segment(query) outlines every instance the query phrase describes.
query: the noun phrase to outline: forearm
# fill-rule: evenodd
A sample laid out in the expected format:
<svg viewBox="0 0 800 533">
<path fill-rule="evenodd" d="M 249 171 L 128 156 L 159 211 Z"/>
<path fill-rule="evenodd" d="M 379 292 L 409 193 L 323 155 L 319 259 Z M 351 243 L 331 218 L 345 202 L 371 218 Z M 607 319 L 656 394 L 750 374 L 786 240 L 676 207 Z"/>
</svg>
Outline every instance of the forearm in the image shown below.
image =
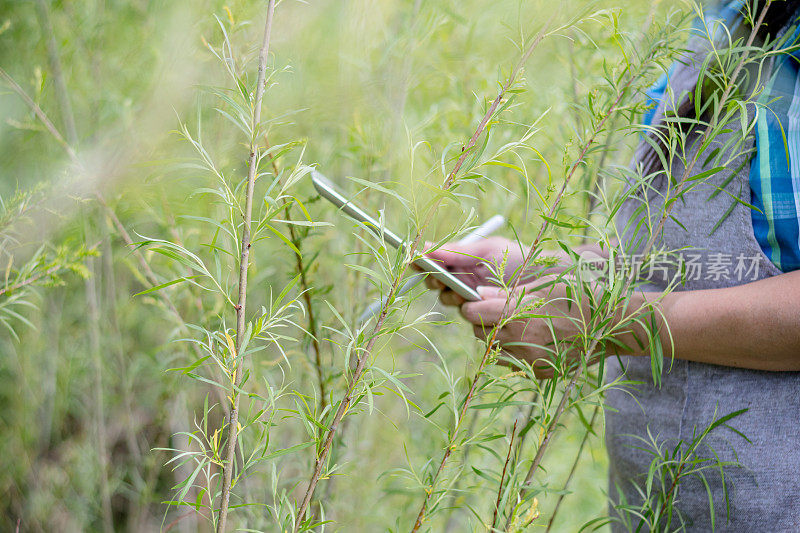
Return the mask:
<svg viewBox="0 0 800 533">
<path fill-rule="evenodd" d="M 777 371 L 800 371 L 800 270 L 732 288 L 678 292 L 670 293 L 659 300 L 657 293 L 641 293 L 633 298 L 654 302 L 656 318 L 665 357 L 672 355 L 679 359 L 743 368 Z M 647 349 L 636 351 L 635 355 L 648 355 Z"/>
</svg>

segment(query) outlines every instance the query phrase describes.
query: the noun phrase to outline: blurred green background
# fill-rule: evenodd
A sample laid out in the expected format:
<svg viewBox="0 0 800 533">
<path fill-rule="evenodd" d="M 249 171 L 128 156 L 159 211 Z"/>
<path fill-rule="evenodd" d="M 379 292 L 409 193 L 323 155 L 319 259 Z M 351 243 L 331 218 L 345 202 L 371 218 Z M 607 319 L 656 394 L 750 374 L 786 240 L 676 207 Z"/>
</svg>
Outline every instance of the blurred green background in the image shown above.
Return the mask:
<svg viewBox="0 0 800 533">
<path fill-rule="evenodd" d="M 226 84 L 221 65 L 203 45 L 222 42 L 217 16 L 231 31 L 239 56 L 253 59 L 261 36 L 265 1 L 7 1 L 0 2 L 0 65 L 41 107 L 68 139 L 73 116 L 76 150 L 90 171 L 77 174 L 60 146 L 15 92 L 0 87 L 0 192 L 6 204 L 17 192 L 39 187 L 35 205 L 15 222 L 15 241 L 7 240 L 2 262 L 21 263 L 42 243 L 49 249 L 86 243 L 100 253 L 88 261 L 99 309 L 87 305 L 88 282 L 67 273 L 56 286 L 37 287 L 22 315 L 31 325 L 16 321 L 0 335 L 0 529 L 28 531 L 92 531 L 105 529 L 101 494 L 107 482 L 114 531 L 197 530 L 208 525 L 164 504 L 187 472 L 165 465 L 171 454 L 159 449 L 186 445 L 175 433 L 193 430 L 210 388 L 169 370 L 191 359 L 178 326 L 155 295 L 133 296 L 150 286 L 109 219 L 99 214 L 93 192 L 99 189 L 132 236 L 179 239 L 193 250 L 208 242 L 207 228 L 183 216 L 215 213 L 210 197 L 191 194 L 209 180 L 183 164 L 192 153 L 175 131 L 183 121 L 193 133 L 202 127 L 204 141 L 222 169 L 245 176 L 247 150 L 236 130 L 213 110 L 219 103 L 202 88 Z M 360 189 L 345 178 L 353 176 L 392 187 L 410 201 L 410 212 L 373 191 L 358 197 L 403 232 L 413 225 L 414 209 L 425 197 L 424 181 L 441 182 L 442 175 L 430 172 L 445 149 L 465 142 L 520 54 L 516 43 L 535 32 L 554 13 L 562 21 L 591 7 L 585 1 L 465 1 L 283 0 L 276 10 L 270 61 L 273 68 L 264 108 L 272 144 L 304 140 L 303 162 L 315 166 L 351 192 Z M 320 484 L 336 522 L 326 528 L 341 531 L 405 530 L 419 505 L 421 493 L 395 470 L 439 459 L 444 440 L 439 429 L 419 415 L 431 411 L 445 385 L 437 358 L 416 333 L 381 344 L 375 365 L 403 373 L 415 411 L 388 392 L 374 399 L 374 411 L 359 410 L 350 421 L 337 460 L 341 465 L 331 490 Z M 623 61 L 611 27 L 592 21 L 577 31 L 548 37 L 524 67 L 524 88 L 492 142 L 497 146 L 519 137 L 538 119 L 533 143 L 560 179 L 584 119 L 573 107 L 602 82 L 603 72 Z M 310 274 L 322 323 L 336 323 L 324 299 L 351 320 L 378 292 L 342 263 L 371 264 L 354 239 L 354 226 L 314 198 L 306 180 L 297 191 L 315 218 L 336 224 L 307 236 L 302 250 L 319 253 Z M 525 183 L 516 172 L 499 167 L 484 179 L 463 189 L 462 210 L 475 209 L 477 222 L 497 213 L 505 215 L 524 241 L 529 241 L 540 223 Z M 554 531 L 572 531 L 606 512 L 606 463 L 600 422 L 591 438 Z M 420 324 L 456 376 L 473 374 L 477 345 L 455 312 L 438 307 L 432 294 L 421 294 L 411 308 L 443 311 L 452 324 Z M 256 244 L 250 298 L 258 305 L 292 279 L 293 254 L 275 238 Z M 497 489 L 469 470 L 454 511 L 439 513 L 431 526 L 435 532 L 481 529 L 471 508 L 485 516 Z M 314 379 L 303 341 L 287 346 L 288 366 L 278 351 L 258 353 L 251 362 L 255 373 L 313 395 Z M 584 429 L 572 416 L 551 451 L 541 483 L 557 491 L 539 494 L 543 527 L 577 451 Z M 638 32 L 654 6 L 664 12 L 672 3 L 595 1 L 591 9 L 613 9 L 621 31 Z M 188 287 L 167 289 L 177 308 L 190 322 L 203 323 L 223 305 Z M 309 450 L 275 462 L 283 487 L 297 498 L 313 460 Z M 268 499 L 273 471 L 267 466 L 244 487 L 256 501 Z M 66 111 L 47 50 L 49 38 L 60 56 L 71 113 Z M 256 509 L 237 511 L 237 524 L 270 531 L 274 526 Z M 537 187 L 548 188 L 546 165 L 532 156 L 522 161 Z M 325 365 L 334 370 L 347 362 L 334 342 L 324 342 Z M 453 208 L 435 221 L 434 233 L 446 234 L 463 215 Z M 287 446 L 304 438 L 301 425 L 287 420 L 279 438 Z M 175 266 L 150 253 L 157 274 L 165 281 L 181 273 Z M 476 447 L 469 458 L 473 467 L 498 466 L 492 455 Z M 626 164 L 630 141 L 621 137 L 619 149 L 605 163 Z M 575 212 L 582 210 L 587 198 L 577 193 L 567 201 Z M 104 427 L 106 451 L 98 451 L 97 425 Z M 495 423 L 502 431 L 518 413 L 509 413 Z M 298 160 L 299 149 L 286 156 L 288 166 Z"/>
</svg>

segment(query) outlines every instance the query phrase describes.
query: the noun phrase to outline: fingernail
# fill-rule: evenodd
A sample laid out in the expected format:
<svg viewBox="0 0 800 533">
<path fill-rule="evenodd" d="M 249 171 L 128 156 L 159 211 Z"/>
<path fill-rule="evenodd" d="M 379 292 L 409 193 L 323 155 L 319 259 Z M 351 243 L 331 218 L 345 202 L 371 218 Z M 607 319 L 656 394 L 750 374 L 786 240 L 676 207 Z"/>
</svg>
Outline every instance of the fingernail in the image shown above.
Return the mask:
<svg viewBox="0 0 800 533">
<path fill-rule="evenodd" d="M 476 290 L 483 299 L 504 297 L 506 292 L 501 289 L 496 287 L 486 286 L 479 286 Z"/>
</svg>

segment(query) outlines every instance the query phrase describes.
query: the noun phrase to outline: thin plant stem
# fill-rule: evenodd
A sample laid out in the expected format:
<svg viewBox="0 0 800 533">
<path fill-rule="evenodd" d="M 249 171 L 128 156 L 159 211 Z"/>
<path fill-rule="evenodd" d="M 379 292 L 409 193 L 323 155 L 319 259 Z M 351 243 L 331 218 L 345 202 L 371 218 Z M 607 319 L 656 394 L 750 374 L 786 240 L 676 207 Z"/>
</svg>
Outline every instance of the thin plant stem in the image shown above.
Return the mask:
<svg viewBox="0 0 800 533">
<path fill-rule="evenodd" d="M 19 84 L 0 66 L 0 77 L 28 106 L 33 111 L 49 132 L 67 153 L 73 163 L 78 163 L 78 158 L 76 153 L 72 146 L 64 138 L 52 122 L 43 111 L 39 105 L 35 103 Z"/>
<path fill-rule="evenodd" d="M 568 45 L 568 59 L 570 70 L 570 85 L 573 107 L 575 111 L 575 129 L 582 129 L 583 123 L 581 115 L 578 108 L 578 103 L 579 99 L 578 92 L 578 79 L 575 56 L 575 32 L 573 31 L 567 39 Z"/>
<path fill-rule="evenodd" d="M 453 437 L 445 449 L 445 452 L 433 477 L 430 484 L 430 488 L 425 490 L 425 495 L 414 525 L 412 529 L 412 533 L 418 531 L 426 517 L 428 504 L 437 480 L 444 468 L 454 448 L 453 443 L 473 397 L 475 393 L 479 379 L 483 372 L 489 360 L 489 355 L 495 352 L 490 343 L 480 362 L 474 378 L 471 380 L 471 384 L 464 402 L 460 410 L 455 429 L 453 432 Z"/>
<path fill-rule="evenodd" d="M 668 490 L 662 499 L 664 508 L 669 508 L 671 504 L 670 502 L 674 492 L 677 487 L 684 469 L 685 469 L 687 462 L 682 460 L 681 460 L 678 466 L 672 481 Z M 644 525 L 645 517 L 642 516 L 636 530 L 640 530 Z M 660 509 L 657 509 L 656 517 L 660 515 Z"/>
<path fill-rule="evenodd" d="M 290 239 L 295 248 L 295 269 L 300 278 L 300 287 L 306 310 L 307 322 L 307 331 L 310 337 L 319 392 L 318 411 L 321 415 L 327 407 L 327 395 L 321 349 L 318 334 L 318 329 L 315 310 L 311 296 L 311 287 L 307 273 L 308 266 L 305 265 L 302 254 L 302 241 L 293 224 L 288 223 Z M 276 159 L 269 151 L 270 145 L 266 134 L 263 138 L 276 180 L 280 173 Z M 291 204 L 286 204 L 285 215 L 287 221 L 291 222 Z"/>
<path fill-rule="evenodd" d="M 444 530 L 446 533 L 452 531 L 455 526 L 455 522 L 453 518 L 455 514 L 455 500 L 460 487 L 461 477 L 456 481 L 456 485 L 453 487 L 451 499 L 454 502 L 446 522 Z M 468 435 L 472 435 L 475 426 L 479 419 L 478 410 L 473 410 L 471 418 L 466 430 Z M 473 446 L 466 446 L 464 451 L 463 458 L 460 465 L 464 466 L 468 465 L 469 457 Z"/>
<path fill-rule="evenodd" d="M 585 432 L 580 444 L 575 458 L 571 466 L 569 473 L 563 486 L 562 491 L 557 500 L 552 514 L 547 526 L 546 531 L 550 531 L 563 501 L 572 479 L 577 469 L 578 464 L 582 456 L 583 451 L 591 433 L 591 429 L 594 425 L 594 423 L 600 410 L 600 406 L 596 406 L 589 423 L 589 426 Z"/>
<path fill-rule="evenodd" d="M 583 366 L 578 366 L 571 379 L 567 385 L 550 423 L 545 430 L 543 437 L 537 449 L 533 462 L 526 475 L 518 496 L 519 501 L 523 500 L 527 491 L 525 487 L 529 484 L 534 474 L 538 468 L 549 443 L 551 440 L 558 422 L 566 407 L 566 405 L 576 384 L 582 373 Z M 509 515 L 506 525 L 507 530 L 513 518 L 513 513 Z M 598 342 L 594 342 L 588 352 L 593 352 Z"/>
<path fill-rule="evenodd" d="M 7 72 L 0 67 L 0 77 L 23 101 L 33 112 L 56 141 L 63 148 L 73 165 L 79 170 L 83 170 L 83 163 L 79 158 L 75 149 L 78 134 L 69 133 L 70 141 L 65 138 L 43 110 Z M 98 190 L 94 192 L 94 196 L 116 229 L 118 234 L 136 258 L 147 281 L 156 287 L 160 282 L 143 254 L 139 249 L 114 211 L 107 203 L 102 193 Z M 159 290 L 157 296 L 176 319 L 181 330 L 185 332 L 190 331 L 180 313 L 171 299 Z M 48 47 L 49 60 L 55 73 L 61 73 L 60 60 L 57 49 Z M 23 283 L 0 290 L 0 295 L 33 282 L 54 272 L 55 267 Z M 59 99 L 69 102 L 68 92 L 62 75 L 55 78 L 62 81 L 56 85 L 59 94 Z M 75 124 L 71 112 L 71 107 L 65 107 L 65 121 Z M 227 410 L 224 402 L 225 396 L 220 389 L 214 387 L 226 414 Z M 192 349 L 198 358 L 203 357 L 198 346 L 191 342 Z M 40 2 L 40 7 L 44 8 L 47 15 L 46 4 Z"/>
<path fill-rule="evenodd" d="M 0 77 L 28 106 L 42 123 L 51 135 L 62 147 L 69 157 L 71 162 L 79 168 L 84 168 L 76 152 L 70 143 L 66 141 L 60 132 L 41 108 L 7 72 L 0 67 Z M 145 258 L 116 214 L 107 203 L 101 192 L 97 191 L 95 197 L 116 229 L 119 235 L 137 259 L 145 278 L 154 286 L 161 284 Z M 182 328 L 187 329 L 185 323 L 173 302 L 159 290 L 158 294 L 164 303 L 174 316 L 178 318 Z M 19 287 L 9 287 L 0 291 L 0 295 L 6 292 Z M 41 275 L 49 275 L 47 272 Z"/>
<path fill-rule="evenodd" d="M 97 457 L 99 462 L 100 476 L 100 496 L 103 530 L 108 533 L 114 530 L 111 506 L 110 488 L 108 481 L 108 468 L 109 462 L 106 429 L 103 384 L 103 359 L 100 336 L 100 315 L 97 288 L 97 273 L 94 258 L 88 258 L 87 263 L 90 274 L 85 281 L 88 327 L 94 379 L 94 397 L 93 402 L 96 435 L 97 441 Z"/>
<path fill-rule="evenodd" d="M 392 300 L 402 280 L 402 276 L 398 276 L 390 288 L 387 298 L 369 340 L 362 353 L 358 358 L 352 377 L 349 381 L 343 398 L 338 407 L 333 420 L 327 432 L 322 449 L 316 459 L 314 469 L 296 518 L 294 528 L 295 533 L 299 531 L 305 514 L 308 508 L 321 475 L 323 466 L 331 448 L 337 430 L 352 400 L 354 390 L 361 377 L 384 322 L 388 314 L 389 309 L 388 305 Z"/>
<path fill-rule="evenodd" d="M 322 413 L 327 408 L 327 396 L 321 350 L 318 334 L 318 328 L 315 310 L 311 296 L 311 286 L 308 279 L 307 270 L 301 251 L 302 241 L 293 224 L 288 223 L 290 240 L 296 249 L 295 254 L 295 266 L 297 273 L 300 277 L 300 286 L 308 318 L 307 323 L 314 359 L 320 396 L 319 405 L 319 412 Z M 276 180 L 280 172 L 275 159 L 269 151 L 267 155 L 270 159 Z M 290 204 L 286 204 L 285 213 L 287 221 L 291 221 L 290 214 Z M 265 144 L 268 151 L 270 145 L 265 135 Z"/>
<path fill-rule="evenodd" d="M 84 167 L 74 147 L 77 142 L 77 135 L 69 125 L 74 123 L 71 113 L 71 107 L 62 105 L 65 115 L 65 123 L 68 130 L 69 141 L 65 138 L 43 110 L 7 72 L 0 67 L 0 79 L 12 89 L 34 113 L 50 134 L 64 150 L 72 163 L 77 169 L 82 171 Z M 141 268 L 141 272 L 147 281 L 153 286 L 157 286 L 160 282 L 144 256 L 114 211 L 107 203 L 102 193 L 98 190 L 94 192 L 94 196 L 115 228 L 119 236 L 136 258 Z M 176 319 L 181 330 L 185 332 L 190 331 L 185 321 L 172 300 L 162 291 L 158 291 L 157 296 Z M 0 295 L 30 284 L 41 278 L 54 273 L 58 269 L 54 267 L 41 273 L 34 277 L 12 286 L 0 289 Z M 48 47 L 50 55 L 50 60 L 54 73 L 61 72 L 57 49 Z M 69 100 L 62 74 L 57 85 L 60 100 Z M 220 389 L 215 388 L 218 397 L 226 417 L 229 410 L 225 404 L 226 397 Z M 203 357 L 198 346 L 191 342 L 192 349 L 198 358 Z M 270 15 L 274 7 L 274 2 L 270 1 Z M 40 6 L 47 6 L 40 1 Z"/>
<path fill-rule="evenodd" d="M 137 428 L 133 396 L 134 381 L 135 375 L 126 371 L 120 375 L 121 398 L 125 411 L 125 436 L 127 448 L 133 457 L 135 474 L 137 480 L 135 493 L 129 495 L 127 510 L 127 529 L 133 532 L 141 528 L 146 515 L 142 491 L 151 490 L 153 485 L 147 474 Z M 102 277 L 104 292 L 100 307 L 108 318 L 110 335 L 119 368 L 125 369 L 127 360 L 123 344 L 123 338 L 120 329 L 116 303 L 117 289 L 116 277 L 114 271 L 115 252 L 111 238 L 113 231 L 110 220 L 104 217 L 103 239 L 101 256 L 103 273 Z"/>
<path fill-rule="evenodd" d="M 597 171 L 588 173 L 587 180 L 588 204 L 586 216 L 589 220 L 597 204 L 598 195 L 602 184 L 602 179 L 598 171 L 604 168 L 608 155 L 612 151 L 613 142 L 617 128 L 618 116 L 611 123 L 609 129 L 609 133 L 606 138 L 598 163 L 595 167 Z M 644 38 L 647 32 L 648 28 L 652 25 L 657 5 L 654 1 L 651 5 L 644 23 L 640 31 L 642 36 L 638 42 L 639 46 L 644 44 Z M 588 230 L 590 226 L 587 226 L 587 231 L 584 235 L 582 240 L 584 244 L 588 242 Z M 577 104 L 577 93 L 575 93 L 576 102 Z M 573 61 L 570 65 L 574 65 Z"/>
<path fill-rule="evenodd" d="M 136 258 L 142 270 L 143 275 L 152 286 L 156 286 L 160 283 L 144 255 L 136 244 L 123 224 L 112 208 L 108 205 L 101 193 L 95 192 L 96 201 L 103 207 L 105 214 L 111 222 L 119 236 Z M 170 313 L 176 320 L 179 327 L 184 333 L 189 333 L 190 331 L 183 317 L 170 297 L 162 291 L 157 291 L 156 295 L 162 302 Z M 226 397 L 223 391 L 218 387 L 213 387 L 219 401 L 227 416 L 228 410 L 225 403 Z M 191 348 L 194 353 L 199 359 L 204 357 L 196 343 L 190 343 Z"/>
<path fill-rule="evenodd" d="M 76 146 L 78 141 L 78 137 L 71 103 L 64 78 L 57 42 L 51 21 L 48 6 L 47 0 L 37 0 L 37 13 L 39 17 L 46 45 L 48 57 L 54 80 L 56 96 L 59 102 L 60 112 L 64 125 L 68 141 L 72 146 Z"/>
<path fill-rule="evenodd" d="M 531 402 L 525 417 L 524 418 L 526 425 L 530 423 L 533 419 L 533 414 L 537 406 L 537 401 L 539 397 L 538 391 L 534 391 L 532 395 Z M 520 457 L 521 454 L 528 436 L 531 432 L 529 426 L 528 431 L 526 431 L 518 437 L 516 447 L 514 454 L 515 457 Z"/>
<path fill-rule="evenodd" d="M 490 528 L 489 529 L 490 532 L 494 530 L 496 525 L 499 512 L 500 505 L 502 498 L 504 483 L 510 460 L 512 455 L 514 439 L 516 435 L 517 421 L 515 421 L 512 430 L 507 454 L 499 483 L 497 496 L 494 508 L 493 516 Z"/>
<path fill-rule="evenodd" d="M 10 293 L 16 290 L 32 284 L 41 279 L 54 274 L 62 268 L 60 265 L 56 265 L 12 285 L 6 286 L 0 289 L 0 297 L 7 293 Z"/>
<path fill-rule="evenodd" d="M 45 400 L 39 413 L 39 418 L 42 422 L 38 440 L 40 454 L 50 447 L 53 431 L 54 415 L 56 394 L 57 364 L 46 365 L 42 390 Z M 47 317 L 52 325 L 50 330 L 48 352 L 54 362 L 60 361 L 61 357 L 60 341 L 61 335 L 61 321 L 63 317 L 63 305 L 64 299 L 63 295 L 51 295 L 47 300 Z"/>
<path fill-rule="evenodd" d="M 403 278 L 402 272 L 392 284 L 367 344 L 358 359 L 352 378 L 349 382 L 344 395 L 326 435 L 322 448 L 317 458 L 308 487 L 295 519 L 294 533 L 299 531 L 303 520 L 320 477 L 338 427 L 352 400 L 354 390 L 364 371 L 366 363 L 370 356 L 389 311 L 389 306 L 393 300 Z M 446 192 L 454 185 L 458 172 L 509 89 L 510 89 L 524 63 L 546 35 L 546 31 L 553 19 L 553 15 L 542 30 L 536 36 L 488 109 L 464 149 L 459 156 L 453 168 L 448 174 L 441 188 Z M 419 247 L 424 231 L 432 220 L 442 200 L 440 197 L 431 208 L 425 221 L 418 229 L 406 255 L 408 259 L 413 258 Z M 481 362 L 481 370 L 486 362 L 486 357 Z M 474 391 L 474 382 L 471 391 Z"/>
<path fill-rule="evenodd" d="M 227 445 L 226 454 L 223 465 L 221 496 L 217 533 L 225 532 L 229 508 L 232 474 L 235 467 L 235 452 L 238 439 L 238 425 L 240 398 L 239 388 L 243 374 L 244 356 L 238 353 L 244 341 L 246 325 L 246 304 L 249 258 L 251 243 L 251 230 L 253 197 L 259 159 L 257 142 L 261 119 L 261 109 L 265 86 L 267 62 L 275 4 L 275 0 L 269 0 L 262 43 L 259 54 L 258 72 L 253 109 L 245 204 L 244 217 L 242 230 L 238 285 L 238 300 L 235 308 L 237 324 L 235 344 L 236 352 L 234 360 L 235 372 L 231 393 L 233 405 L 229 415 Z"/>
</svg>

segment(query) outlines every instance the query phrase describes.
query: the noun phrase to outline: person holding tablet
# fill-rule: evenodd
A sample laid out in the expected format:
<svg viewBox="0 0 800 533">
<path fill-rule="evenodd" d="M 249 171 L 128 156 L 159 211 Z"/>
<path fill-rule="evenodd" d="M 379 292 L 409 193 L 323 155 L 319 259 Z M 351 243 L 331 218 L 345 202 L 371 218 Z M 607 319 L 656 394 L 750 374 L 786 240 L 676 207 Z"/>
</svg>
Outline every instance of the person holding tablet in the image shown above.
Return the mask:
<svg viewBox="0 0 800 533">
<path fill-rule="evenodd" d="M 705 483 L 696 477 L 684 477 L 677 490 L 677 508 L 681 516 L 671 523 L 688 531 L 774 532 L 800 531 L 800 323 L 800 70 L 797 58 L 787 53 L 774 55 L 767 61 L 768 75 L 763 76 L 770 99 L 770 112 L 760 111 L 753 136 L 733 127 L 715 140 L 708 150 L 736 145 L 734 136 L 746 137 L 754 150 L 737 155 L 732 163 L 676 202 L 655 247 L 698 256 L 696 275 L 686 276 L 683 284 L 659 300 L 670 279 L 652 280 L 649 291 L 635 291 L 631 308 L 646 300 L 657 308 L 658 327 L 666 359 L 660 387 L 653 383 L 648 350 L 622 338 L 631 351 L 606 357 L 607 381 L 621 376 L 641 384 L 631 393 L 611 388 L 606 396 L 606 439 L 610 462 L 610 490 L 612 501 L 634 508 L 643 502 L 640 492 L 653 457 L 644 450 L 637 436 L 647 438 L 648 432 L 668 447 L 689 441 L 718 417 L 744 408 L 745 412 L 712 432 L 698 455 L 730 462 L 722 471 L 705 471 Z M 507 296 L 492 286 L 484 261 L 497 260 L 508 250 L 509 273 L 523 260 L 518 245 L 497 236 L 467 245 L 446 245 L 429 253 L 430 257 L 477 289 L 483 300 L 469 303 L 431 278 L 426 281 L 431 288 L 443 289 L 440 298 L 445 305 L 456 305 L 479 337 L 501 318 Z M 555 316 L 550 326 L 542 319 L 517 320 L 501 330 L 496 340 L 511 356 L 536 363 L 544 379 L 554 333 L 561 340 L 575 336 L 576 307 L 552 302 L 545 311 Z M 686 56 L 653 91 L 657 105 L 648 120 L 656 127 L 670 109 L 666 98 L 659 99 L 666 86 L 685 102 L 694 92 L 707 48 L 699 37 L 691 37 Z M 800 42 L 799 1 L 756 1 L 754 20 L 768 8 L 756 42 L 767 43 L 778 34 Z M 662 207 L 669 180 L 662 176 L 627 201 L 615 219 L 628 246 L 640 236 L 636 206 L 647 200 Z M 741 11 L 743 2 L 718 3 L 714 11 L 733 33 L 738 28 L 750 29 Z M 651 173 L 662 164 L 644 139 L 634 153 L 634 164 Z M 628 519 L 635 529 L 639 519 L 618 509 L 611 529 L 622 532 Z M 712 166 L 703 152 L 691 174 L 698 175 Z M 568 298 L 564 287 L 557 284 L 547 299 Z M 670 172 L 679 177 L 684 169 L 676 158 Z M 708 194 L 719 188 L 728 194 Z"/>
</svg>

